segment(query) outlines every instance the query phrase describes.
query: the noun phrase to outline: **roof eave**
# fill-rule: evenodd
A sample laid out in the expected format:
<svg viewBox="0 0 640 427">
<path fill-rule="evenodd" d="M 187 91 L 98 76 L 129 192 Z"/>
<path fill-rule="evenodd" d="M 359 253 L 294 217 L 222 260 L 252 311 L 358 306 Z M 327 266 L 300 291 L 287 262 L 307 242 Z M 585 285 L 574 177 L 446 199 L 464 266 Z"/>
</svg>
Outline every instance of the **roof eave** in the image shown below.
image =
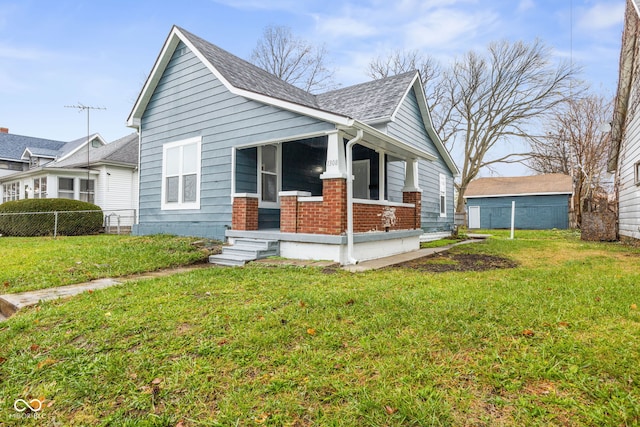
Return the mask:
<svg viewBox="0 0 640 427">
<path fill-rule="evenodd" d="M 519 193 L 492 194 L 480 195 L 469 195 L 471 196 L 465 194 L 463 197 L 465 199 L 486 198 L 509 197 L 532 196 L 560 195 L 566 195 L 570 196 L 574 193 L 571 191 L 561 191 L 557 192 L 541 192 Z"/>
<path fill-rule="evenodd" d="M 214 75 L 231 93 L 266 104 L 271 105 L 287 110 L 295 112 L 339 125 L 348 126 L 352 125 L 353 119 L 345 116 L 306 106 L 236 87 L 229 82 L 206 58 L 177 27 L 173 26 L 148 78 L 127 120 L 127 127 L 139 128 L 141 124 L 141 118 L 156 87 L 179 42 L 182 41 L 190 50 Z"/>
<path fill-rule="evenodd" d="M 391 121 L 394 121 L 397 114 L 402 104 L 408 95 L 411 89 L 414 89 L 420 110 L 424 126 L 428 134 L 445 163 L 455 177 L 460 176 L 460 171 L 454 161 L 449 152 L 433 127 L 431 115 L 426 100 L 426 95 L 422 86 L 419 71 L 416 71 L 415 75 L 413 78 L 400 102 L 391 117 Z"/>
<path fill-rule="evenodd" d="M 390 154 L 406 159 L 421 159 L 429 161 L 433 161 L 437 159 L 436 157 L 425 151 L 408 144 L 385 133 L 380 131 L 365 123 L 358 121 L 354 121 L 352 126 L 348 127 L 338 127 L 346 131 L 351 129 L 362 130 L 365 134 L 384 142 L 385 146 L 377 146 L 372 143 L 367 144 L 366 137 L 358 144 L 368 146 L 373 149 L 379 148 Z"/>
</svg>

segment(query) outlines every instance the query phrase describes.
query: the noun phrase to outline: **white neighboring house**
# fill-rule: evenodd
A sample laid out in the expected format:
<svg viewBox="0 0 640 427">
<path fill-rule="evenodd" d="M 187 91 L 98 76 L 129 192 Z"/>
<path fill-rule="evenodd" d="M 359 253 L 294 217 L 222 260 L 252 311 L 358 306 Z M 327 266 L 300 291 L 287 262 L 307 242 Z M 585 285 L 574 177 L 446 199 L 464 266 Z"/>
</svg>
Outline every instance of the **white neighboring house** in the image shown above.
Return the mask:
<svg viewBox="0 0 640 427">
<path fill-rule="evenodd" d="M 76 149 L 57 158 L 52 151 L 40 148 L 25 149 L 31 156 L 46 154 L 55 158 L 46 162 L 31 162 L 31 167 L 27 170 L 0 177 L 0 187 L 2 202 L 27 198 L 66 198 L 90 202 L 100 206 L 107 217 L 114 215 L 126 218 L 120 225 L 131 226 L 136 216 L 138 200 L 138 135 L 133 133 L 106 145 L 98 133 L 90 137 L 88 145 L 86 136 L 83 143 Z"/>
<path fill-rule="evenodd" d="M 640 11 L 637 0 L 627 0 L 626 5 L 624 29 L 621 48 L 619 78 L 612 125 L 612 150 L 610 155 L 608 169 L 616 174 L 619 207 L 618 212 L 618 231 L 621 238 L 640 239 L 640 70 L 640 45 L 638 36 L 640 29 Z"/>
</svg>

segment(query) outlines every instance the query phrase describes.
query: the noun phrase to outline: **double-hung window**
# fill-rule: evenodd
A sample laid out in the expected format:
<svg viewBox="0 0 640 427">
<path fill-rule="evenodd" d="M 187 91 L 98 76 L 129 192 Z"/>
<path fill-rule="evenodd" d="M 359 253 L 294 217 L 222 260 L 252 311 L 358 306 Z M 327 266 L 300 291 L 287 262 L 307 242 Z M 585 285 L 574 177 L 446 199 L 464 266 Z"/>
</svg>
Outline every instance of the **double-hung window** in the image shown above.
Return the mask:
<svg viewBox="0 0 640 427">
<path fill-rule="evenodd" d="M 58 198 L 74 199 L 74 178 L 67 178 L 59 177 L 58 180 Z"/>
<path fill-rule="evenodd" d="M 46 198 L 47 196 L 47 177 L 38 177 L 40 178 L 35 178 L 33 184 L 34 193 L 33 197 L 37 199 L 42 198 Z"/>
<path fill-rule="evenodd" d="M 89 202 L 90 203 L 95 203 L 95 180 L 80 179 L 80 192 L 79 196 L 81 201 Z"/>
<path fill-rule="evenodd" d="M 3 202 L 18 200 L 20 199 L 20 182 L 18 181 L 10 183 L 3 185 Z"/>
<path fill-rule="evenodd" d="M 280 176 L 281 150 L 281 145 L 268 144 L 260 147 L 259 152 L 258 164 L 259 168 L 259 178 L 258 182 L 259 186 L 260 202 L 260 206 L 273 208 L 278 207 L 278 196 L 281 186 Z"/>
<path fill-rule="evenodd" d="M 446 195 L 447 185 L 446 175 L 442 174 L 439 174 L 439 199 L 440 213 L 440 217 L 447 217 Z"/>
<path fill-rule="evenodd" d="M 165 144 L 163 149 L 162 194 L 162 201 L 161 205 L 163 210 L 180 209 L 200 209 L 201 146 L 201 136 Z"/>
</svg>

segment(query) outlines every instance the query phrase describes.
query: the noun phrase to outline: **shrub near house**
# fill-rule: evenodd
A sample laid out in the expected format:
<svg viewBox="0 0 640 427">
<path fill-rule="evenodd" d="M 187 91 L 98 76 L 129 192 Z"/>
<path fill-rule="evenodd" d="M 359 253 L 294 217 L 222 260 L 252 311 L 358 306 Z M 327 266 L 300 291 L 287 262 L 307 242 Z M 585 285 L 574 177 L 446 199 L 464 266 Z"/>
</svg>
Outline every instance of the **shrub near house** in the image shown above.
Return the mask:
<svg viewBox="0 0 640 427">
<path fill-rule="evenodd" d="M 53 235 L 55 226 L 55 234 L 71 236 L 93 234 L 97 233 L 102 229 L 103 221 L 103 213 L 99 206 L 89 203 L 75 200 L 55 198 L 51 199 L 30 199 L 6 202 L 0 205 L 0 234 L 4 236 L 18 236 L 25 237 Z"/>
</svg>

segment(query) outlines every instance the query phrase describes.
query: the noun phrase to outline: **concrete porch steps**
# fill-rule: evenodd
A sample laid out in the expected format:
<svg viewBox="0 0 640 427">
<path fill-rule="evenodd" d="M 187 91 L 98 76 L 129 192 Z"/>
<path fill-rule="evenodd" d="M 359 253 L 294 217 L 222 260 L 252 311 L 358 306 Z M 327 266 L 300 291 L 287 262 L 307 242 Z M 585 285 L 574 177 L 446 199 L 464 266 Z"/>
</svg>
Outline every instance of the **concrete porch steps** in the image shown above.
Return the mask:
<svg viewBox="0 0 640 427">
<path fill-rule="evenodd" d="M 248 262 L 273 256 L 279 256 L 279 242 L 276 240 L 270 240 L 243 238 L 237 238 L 232 246 L 224 246 L 221 254 L 209 256 L 209 262 L 212 264 L 227 266 L 243 266 Z"/>
</svg>

